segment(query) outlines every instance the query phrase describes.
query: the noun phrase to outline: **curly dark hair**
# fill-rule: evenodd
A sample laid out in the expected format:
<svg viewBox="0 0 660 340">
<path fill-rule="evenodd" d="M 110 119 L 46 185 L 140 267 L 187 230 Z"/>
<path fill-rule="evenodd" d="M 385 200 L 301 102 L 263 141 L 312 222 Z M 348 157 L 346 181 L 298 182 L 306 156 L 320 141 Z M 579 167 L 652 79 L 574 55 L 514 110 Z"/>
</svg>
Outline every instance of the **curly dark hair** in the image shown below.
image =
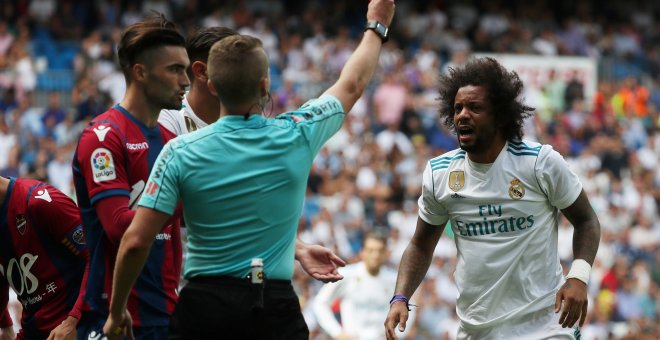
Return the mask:
<svg viewBox="0 0 660 340">
<path fill-rule="evenodd" d="M 450 130 L 455 131 L 454 118 L 454 103 L 456 94 L 460 88 L 468 85 L 485 87 L 491 104 L 492 112 L 495 116 L 496 121 L 501 122 L 500 127 L 502 133 L 507 140 L 520 140 L 523 136 L 522 124 L 525 119 L 531 116 L 535 108 L 524 105 L 518 98 L 522 91 L 524 85 L 515 71 L 508 71 L 492 57 L 472 59 L 463 68 L 449 68 L 449 75 L 441 75 L 439 82 L 439 98 L 440 102 L 439 113 L 445 124 Z"/>
</svg>

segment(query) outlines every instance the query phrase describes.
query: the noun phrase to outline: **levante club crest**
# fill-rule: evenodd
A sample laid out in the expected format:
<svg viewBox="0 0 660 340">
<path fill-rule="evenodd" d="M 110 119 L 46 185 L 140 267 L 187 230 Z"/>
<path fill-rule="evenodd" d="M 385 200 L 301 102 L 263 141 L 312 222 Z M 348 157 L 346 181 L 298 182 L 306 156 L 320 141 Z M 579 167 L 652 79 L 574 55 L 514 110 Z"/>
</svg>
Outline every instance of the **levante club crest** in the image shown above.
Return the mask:
<svg viewBox="0 0 660 340">
<path fill-rule="evenodd" d="M 460 190 L 464 187 L 465 182 L 465 178 L 464 171 L 451 171 L 449 175 L 449 179 L 448 184 L 449 188 L 456 192 Z"/>
<path fill-rule="evenodd" d="M 24 235 L 26 229 L 27 223 L 26 218 L 24 214 L 18 214 L 15 216 L 16 220 L 16 227 L 20 235 Z"/>
<path fill-rule="evenodd" d="M 515 178 L 510 182 L 511 184 L 508 191 L 510 197 L 515 200 L 519 200 L 523 198 L 525 194 L 525 188 L 522 184 L 521 181 L 516 178 Z"/>
</svg>

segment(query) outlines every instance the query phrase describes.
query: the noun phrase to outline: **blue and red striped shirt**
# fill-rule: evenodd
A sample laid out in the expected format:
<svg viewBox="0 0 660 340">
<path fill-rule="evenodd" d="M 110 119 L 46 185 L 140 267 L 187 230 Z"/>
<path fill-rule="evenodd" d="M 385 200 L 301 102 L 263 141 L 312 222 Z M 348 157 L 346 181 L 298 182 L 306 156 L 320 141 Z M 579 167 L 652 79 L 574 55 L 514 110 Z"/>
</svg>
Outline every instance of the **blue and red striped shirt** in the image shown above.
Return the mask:
<svg viewBox="0 0 660 340">
<path fill-rule="evenodd" d="M 110 223 L 102 224 L 100 216 L 108 213 L 99 210 L 99 202 L 108 197 L 124 196 L 128 198 L 128 208 L 134 210 L 143 191 L 156 158 L 166 142 L 176 136 L 159 125 L 151 129 L 138 120 L 122 107 L 117 105 L 94 119 L 81 135 L 73 163 L 74 178 L 79 206 L 91 255 L 91 265 L 85 299 L 92 311 L 107 316 L 111 295 L 113 270 L 121 237 L 130 223 Z M 178 297 L 177 292 L 181 269 L 180 213 L 177 213 L 166 225 L 155 239 L 146 264 L 130 293 L 128 307 L 135 327 L 167 326 Z"/>
</svg>

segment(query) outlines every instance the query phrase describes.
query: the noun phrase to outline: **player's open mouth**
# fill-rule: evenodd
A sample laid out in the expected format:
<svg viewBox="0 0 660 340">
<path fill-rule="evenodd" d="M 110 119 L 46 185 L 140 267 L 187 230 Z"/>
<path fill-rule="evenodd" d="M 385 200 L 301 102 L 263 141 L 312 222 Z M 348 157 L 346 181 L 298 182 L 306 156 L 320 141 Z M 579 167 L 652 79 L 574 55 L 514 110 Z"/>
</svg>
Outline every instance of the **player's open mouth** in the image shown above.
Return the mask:
<svg viewBox="0 0 660 340">
<path fill-rule="evenodd" d="M 468 142 L 474 138 L 474 130 L 472 127 L 466 126 L 459 126 L 457 130 L 458 135 L 460 143 L 461 142 Z"/>
</svg>

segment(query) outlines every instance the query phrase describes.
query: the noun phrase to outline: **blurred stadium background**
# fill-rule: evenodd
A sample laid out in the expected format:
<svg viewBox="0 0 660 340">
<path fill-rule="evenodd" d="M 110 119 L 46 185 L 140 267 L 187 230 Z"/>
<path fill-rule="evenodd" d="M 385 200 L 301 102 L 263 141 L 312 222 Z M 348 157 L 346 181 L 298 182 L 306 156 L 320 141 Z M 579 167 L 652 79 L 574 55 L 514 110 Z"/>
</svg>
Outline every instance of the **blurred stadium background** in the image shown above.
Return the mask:
<svg viewBox="0 0 660 340">
<path fill-rule="evenodd" d="M 591 277 L 589 318 L 582 332 L 584 339 L 657 339 L 660 335 L 660 133 L 660 3 L 654 0 L 604 1 L 484 1 L 420 0 L 398 2 L 390 40 L 383 49 L 379 71 L 367 92 L 354 108 L 341 131 L 329 142 L 317 158 L 309 180 L 305 209 L 298 228 L 301 239 L 333 248 L 344 258 L 355 262 L 365 230 L 384 227 L 390 231 L 391 266 L 395 267 L 413 231 L 423 167 L 427 159 L 456 147 L 455 138 L 437 119 L 435 82 L 439 74 L 475 55 L 493 55 L 520 74 L 526 85 L 525 99 L 538 110 L 527 126 L 526 138 L 552 144 L 580 175 L 601 222 L 602 240 Z M 122 28 L 156 9 L 175 21 L 183 34 L 204 26 L 228 26 L 261 38 L 271 58 L 273 113 L 295 108 L 334 81 L 363 31 L 367 1 L 283 0 L 225 1 L 177 0 L 1 0 L 0 4 L 0 175 L 30 177 L 51 183 L 73 196 L 70 163 L 79 133 L 88 120 L 122 99 L 125 83 L 115 61 L 115 46 Z M 452 339 L 458 323 L 454 311 L 456 291 L 452 278 L 455 252 L 451 233 L 442 237 L 426 279 L 417 291 L 418 316 L 413 328 L 413 339 Z M 321 285 L 298 271 L 294 280 L 313 338 L 324 339 L 308 306 Z M 572 228 L 564 220 L 560 228 L 560 255 L 564 264 L 570 264 Z M 14 313 L 21 307 L 14 299 L 12 306 Z"/>
</svg>

